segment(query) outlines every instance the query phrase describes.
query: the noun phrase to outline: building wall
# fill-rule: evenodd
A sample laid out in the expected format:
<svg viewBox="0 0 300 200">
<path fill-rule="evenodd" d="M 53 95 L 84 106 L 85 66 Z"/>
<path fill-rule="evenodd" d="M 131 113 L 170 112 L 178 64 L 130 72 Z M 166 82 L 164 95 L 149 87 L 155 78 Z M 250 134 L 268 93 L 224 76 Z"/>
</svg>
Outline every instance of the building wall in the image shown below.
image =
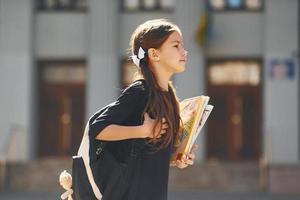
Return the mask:
<svg viewBox="0 0 300 200">
<path fill-rule="evenodd" d="M 120 13 L 118 1 L 102 0 L 90 0 L 90 8 L 88 13 L 33 13 L 33 0 L 0 0 L 0 88 L 1 94 L 0 137 L 5 137 L 15 127 L 24 139 L 20 139 L 24 149 L 22 157 L 27 159 L 35 155 L 35 130 L 37 125 L 34 121 L 36 106 L 35 66 L 33 60 L 47 59 L 56 58 L 54 59 L 82 58 L 87 60 L 88 79 L 87 86 L 87 117 L 103 106 L 115 99 L 120 91 L 120 59 L 126 55 L 126 51 L 131 33 L 137 25 L 148 19 L 163 17 L 175 22 L 182 29 L 185 46 L 189 52 L 187 67 L 185 72 L 174 77 L 175 85 L 178 95 L 181 99 L 206 93 L 204 70 L 205 56 L 212 57 L 250 56 L 261 57 L 267 60 L 273 56 L 284 56 L 293 57 L 298 54 L 298 0 L 292 0 L 283 1 L 277 0 L 266 0 L 265 13 L 222 13 L 214 14 L 213 25 L 213 39 L 210 43 L 210 48 L 205 52 L 194 43 L 195 32 L 201 16 L 204 12 L 204 5 L 202 0 L 189 0 L 188 2 L 177 0 L 174 12 Z M 299 162 L 299 129 L 298 125 L 299 117 L 299 82 L 298 71 L 292 81 L 273 82 L 264 71 L 264 91 L 263 96 L 264 106 L 263 137 L 266 142 L 271 137 L 272 163 L 292 163 Z M 198 154 L 197 161 L 203 161 L 205 153 L 205 131 L 198 141 L 200 148 Z M 265 153 L 269 149 L 268 145 L 265 141 L 264 147 Z M 289 105 L 281 108 L 277 105 Z M 286 117 L 281 117 L 283 112 Z"/>
<path fill-rule="evenodd" d="M 212 24 L 213 24 L 212 30 L 211 41 L 209 44 L 208 55 L 213 57 L 220 56 L 231 57 L 229 56 L 238 57 L 236 56 L 245 57 L 262 57 L 264 50 L 264 29 L 266 24 L 265 20 L 265 16 L 263 12 L 228 12 L 230 13 L 222 12 L 213 14 Z"/>
<path fill-rule="evenodd" d="M 264 13 L 245 13 L 241 12 L 229 13 L 217 13 L 213 15 L 213 32 L 211 41 L 209 44 L 208 57 L 262 57 L 265 61 L 263 80 L 263 119 L 263 150 L 267 157 L 274 163 L 282 162 L 287 163 L 299 162 L 299 130 L 298 123 L 299 115 L 299 103 L 298 86 L 299 88 L 298 66 L 296 66 L 295 78 L 290 81 L 272 81 L 269 76 L 267 62 L 270 57 L 284 57 L 297 59 L 298 51 L 298 2 L 295 0 L 282 1 L 278 0 L 266 0 L 265 9 Z"/>
<path fill-rule="evenodd" d="M 87 113 L 88 117 L 102 107 L 115 100 L 121 88 L 119 88 L 119 70 L 120 66 L 119 55 L 119 42 L 118 38 L 120 29 L 119 26 L 119 18 L 118 14 L 119 10 L 119 6 L 118 1 L 114 1 L 104 0 L 106 1 L 90 0 L 90 9 L 88 25 L 88 58 L 88 75 L 89 73 L 87 88 Z"/>
<path fill-rule="evenodd" d="M 186 47 L 189 52 L 189 57 L 187 69 L 184 73 L 174 77 L 175 84 L 179 97 L 183 99 L 189 97 L 202 94 L 204 93 L 203 58 L 199 47 L 194 44 L 196 28 L 203 10 L 203 5 L 201 1 L 195 0 L 191 1 L 187 4 L 181 1 L 177 1 L 174 12 L 149 12 L 145 13 L 139 12 L 134 13 L 124 12 L 120 12 L 118 1 L 101 1 L 91 0 L 90 9 L 88 15 L 80 14 L 69 14 L 37 13 L 36 22 L 36 30 L 37 36 L 35 56 L 39 59 L 86 57 L 88 62 L 87 102 L 87 117 L 103 106 L 114 100 L 120 92 L 120 60 L 126 56 L 130 36 L 137 25 L 149 19 L 160 18 L 167 18 L 176 23 L 181 27 L 184 35 L 184 42 Z M 201 142 L 198 156 L 198 160 L 203 160 L 204 146 Z M 60 30 L 55 32 L 52 30 Z"/>
<path fill-rule="evenodd" d="M 233 11 L 229 12 L 212 12 L 211 29 L 211 33 L 208 42 L 208 47 L 205 53 L 207 58 L 263 58 L 264 44 L 264 31 L 265 21 L 264 12 L 258 12 Z M 264 134 L 262 130 L 260 134 Z M 217 134 L 225 134 L 221 132 Z"/>
<path fill-rule="evenodd" d="M 57 59 L 61 58 L 66 59 L 71 58 L 86 58 L 88 53 L 88 25 L 89 19 L 88 14 L 84 13 L 80 13 L 64 12 L 60 13 L 54 12 L 37 12 L 35 16 L 35 37 L 34 41 L 35 51 L 35 57 L 39 59 L 50 59 L 52 58 Z"/>
<path fill-rule="evenodd" d="M 295 77 L 291 80 L 274 81 L 269 77 L 268 59 L 275 57 L 292 58 L 296 60 L 299 52 L 298 45 L 299 28 L 298 7 L 298 0 L 292 0 L 284 1 L 278 0 L 266 0 L 265 27 L 264 39 L 265 43 L 264 57 L 266 61 L 264 79 L 265 84 L 264 87 L 264 128 L 265 152 L 270 159 L 271 163 L 299 163 L 299 128 L 298 124 L 299 120 L 299 96 L 298 92 L 299 82 L 299 76 L 298 65 L 296 68 Z"/>
<path fill-rule="evenodd" d="M 26 0 L 22 1 L 16 0 L 0 0 L 0 94 L 1 92 L 0 103 L 0 154 L 7 155 L 8 146 L 14 143 L 17 152 L 10 152 L 13 159 L 26 160 L 30 158 L 30 152 L 32 151 L 30 143 L 34 138 L 32 133 L 33 102 L 33 79 L 34 77 L 32 51 L 32 24 L 33 20 L 32 11 L 32 5 L 31 0 Z"/>
</svg>

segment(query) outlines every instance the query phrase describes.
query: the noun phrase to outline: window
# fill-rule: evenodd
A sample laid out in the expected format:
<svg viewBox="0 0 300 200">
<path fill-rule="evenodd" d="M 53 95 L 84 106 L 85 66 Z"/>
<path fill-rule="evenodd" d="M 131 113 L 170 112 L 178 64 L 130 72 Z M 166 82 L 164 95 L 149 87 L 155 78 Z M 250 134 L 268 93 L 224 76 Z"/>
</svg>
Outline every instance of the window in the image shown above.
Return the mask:
<svg viewBox="0 0 300 200">
<path fill-rule="evenodd" d="M 121 0 L 122 2 L 122 10 L 125 12 L 130 12 L 149 11 L 172 11 L 174 7 L 175 3 L 173 2 L 176 0 Z"/>
<path fill-rule="evenodd" d="M 252 10 L 258 10 L 262 8 L 262 0 L 246 0 L 245 6 L 246 4 L 247 9 Z"/>
<path fill-rule="evenodd" d="M 36 0 L 36 4 L 37 10 L 46 11 L 86 11 L 88 6 L 88 0 Z"/>
<path fill-rule="evenodd" d="M 243 1 L 241 0 L 228 0 L 227 3 L 228 8 L 231 9 L 241 9 L 243 5 Z"/>
<path fill-rule="evenodd" d="M 209 3 L 209 7 L 213 9 L 214 10 L 221 10 L 225 9 L 226 5 L 225 1 L 227 0 L 210 0 Z"/>
<path fill-rule="evenodd" d="M 248 12 L 255 11 L 262 11 L 263 9 L 263 0 L 207 0 L 208 6 L 212 11 L 217 11 L 215 12 L 222 11 L 250 11 Z"/>
<path fill-rule="evenodd" d="M 212 61 L 210 61 L 208 68 L 208 79 L 210 84 L 215 85 L 245 85 L 256 86 L 260 84 L 261 80 L 261 62 L 257 60 L 233 59 L 228 60 Z"/>
<path fill-rule="evenodd" d="M 82 61 L 53 61 L 45 62 L 47 61 L 43 62 L 42 61 L 43 70 L 41 76 L 43 82 L 50 84 L 84 84 L 86 81 L 87 77 L 87 73 L 85 67 L 85 63 Z"/>
</svg>

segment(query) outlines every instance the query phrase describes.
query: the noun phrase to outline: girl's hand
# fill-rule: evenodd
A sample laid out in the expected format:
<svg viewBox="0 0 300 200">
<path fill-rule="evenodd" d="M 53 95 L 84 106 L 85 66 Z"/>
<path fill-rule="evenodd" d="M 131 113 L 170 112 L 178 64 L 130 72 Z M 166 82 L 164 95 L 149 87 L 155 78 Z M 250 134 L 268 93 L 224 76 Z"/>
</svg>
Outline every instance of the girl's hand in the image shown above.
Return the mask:
<svg viewBox="0 0 300 200">
<path fill-rule="evenodd" d="M 187 155 L 183 154 L 185 155 L 183 155 L 181 160 L 177 160 L 175 165 L 179 168 L 181 168 L 181 169 L 194 164 L 195 155 L 195 151 L 198 147 L 197 145 L 193 145 L 192 150 L 191 148 L 191 153 L 190 153 Z"/>
<path fill-rule="evenodd" d="M 166 133 L 168 128 L 168 124 L 166 122 L 165 118 L 162 119 L 162 122 L 159 122 L 153 133 L 153 129 L 157 120 L 150 118 L 150 117 L 147 112 L 146 114 L 145 112 L 144 117 L 144 122 L 142 126 L 144 127 L 145 137 L 148 138 L 160 138 Z M 160 127 L 162 123 L 162 128 L 160 131 Z"/>
</svg>

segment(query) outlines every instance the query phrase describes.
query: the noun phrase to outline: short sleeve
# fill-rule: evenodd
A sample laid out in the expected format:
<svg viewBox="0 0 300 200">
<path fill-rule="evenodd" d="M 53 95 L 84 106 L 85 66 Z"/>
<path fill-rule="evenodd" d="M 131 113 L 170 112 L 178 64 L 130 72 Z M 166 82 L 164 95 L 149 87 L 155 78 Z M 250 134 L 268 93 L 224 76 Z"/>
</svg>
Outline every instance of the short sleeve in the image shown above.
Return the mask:
<svg viewBox="0 0 300 200">
<path fill-rule="evenodd" d="M 90 141 L 94 141 L 96 137 L 106 126 L 113 124 L 122 125 L 135 110 L 137 106 L 141 103 L 141 100 L 145 98 L 147 94 L 145 88 L 145 87 L 141 81 L 137 81 L 132 84 L 125 89 L 116 101 L 106 106 L 99 111 L 97 115 L 91 118 L 89 128 L 89 133 Z"/>
</svg>

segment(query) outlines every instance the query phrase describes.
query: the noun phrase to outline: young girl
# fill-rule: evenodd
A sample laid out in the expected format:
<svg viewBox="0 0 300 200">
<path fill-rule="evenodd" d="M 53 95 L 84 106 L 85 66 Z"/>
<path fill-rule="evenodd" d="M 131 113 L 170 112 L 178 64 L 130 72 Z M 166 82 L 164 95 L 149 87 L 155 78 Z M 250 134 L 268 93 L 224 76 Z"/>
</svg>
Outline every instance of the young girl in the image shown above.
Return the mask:
<svg viewBox="0 0 300 200">
<path fill-rule="evenodd" d="M 181 121 L 179 113 L 179 103 L 173 86 L 170 80 L 174 74 L 185 71 L 187 52 L 184 48 L 182 34 L 178 26 L 164 19 L 149 20 L 139 26 L 133 33 L 130 42 L 132 57 L 133 62 L 137 65 L 140 70 L 140 78 L 136 80 L 129 86 L 125 89 L 116 101 L 108 105 L 96 113 L 89 121 L 90 155 L 91 159 L 90 164 L 96 184 L 105 174 L 100 174 L 97 165 L 93 166 L 93 162 L 98 158 L 93 156 L 93 152 L 97 153 L 99 144 L 106 143 L 105 149 L 110 152 L 117 164 L 117 171 L 113 161 L 111 165 L 112 174 L 120 172 L 115 181 L 106 182 L 102 182 L 104 186 L 100 189 L 103 196 L 102 200 L 167 200 L 169 167 L 173 144 L 178 132 Z M 183 159 L 172 164 L 182 168 L 193 164 L 194 156 L 194 152 L 188 155 L 185 155 Z"/>
</svg>

